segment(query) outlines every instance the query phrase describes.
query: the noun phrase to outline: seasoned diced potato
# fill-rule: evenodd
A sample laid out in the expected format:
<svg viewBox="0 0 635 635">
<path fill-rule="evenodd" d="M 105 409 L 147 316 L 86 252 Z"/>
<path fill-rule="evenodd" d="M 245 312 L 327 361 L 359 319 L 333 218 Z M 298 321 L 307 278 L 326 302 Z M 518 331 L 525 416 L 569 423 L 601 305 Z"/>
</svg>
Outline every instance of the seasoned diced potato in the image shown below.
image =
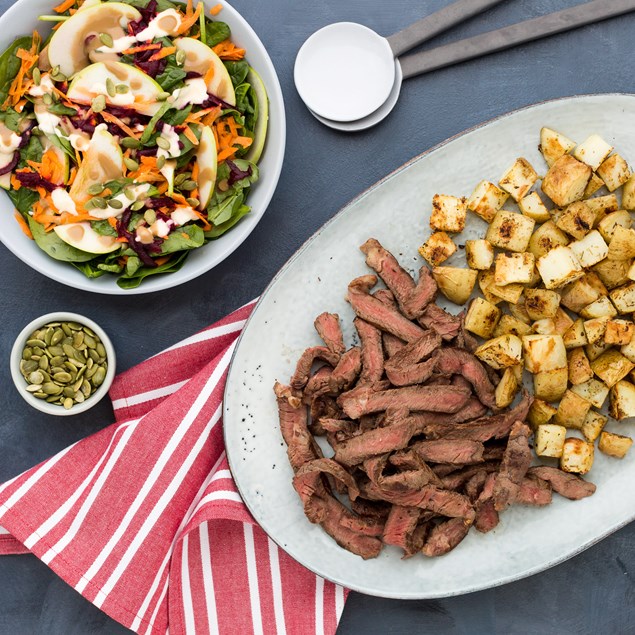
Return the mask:
<svg viewBox="0 0 635 635">
<path fill-rule="evenodd" d="M 521 337 L 530 334 L 532 331 L 532 327 L 511 315 L 503 314 L 500 319 L 492 335 L 496 337 L 507 334 L 512 334 Z"/>
<path fill-rule="evenodd" d="M 605 334 L 605 343 L 615 345 L 624 346 L 629 344 L 635 334 L 635 324 L 631 321 L 619 319 L 613 319 L 608 322 Z"/>
<path fill-rule="evenodd" d="M 518 381 L 513 369 L 508 367 L 505 370 L 502 377 L 495 390 L 495 396 L 496 406 L 499 408 L 506 408 L 512 403 L 518 390 Z"/>
<path fill-rule="evenodd" d="M 609 388 L 602 382 L 594 378 L 583 384 L 572 386 L 571 391 L 577 394 L 585 399 L 598 409 L 602 407 L 609 393 Z"/>
<path fill-rule="evenodd" d="M 576 201 L 581 200 L 592 174 L 591 168 L 573 157 L 566 154 L 555 161 L 549 169 L 542 182 L 542 191 L 559 207 L 564 207 Z"/>
<path fill-rule="evenodd" d="M 488 223 L 492 221 L 498 211 L 509 197 L 507 193 L 499 188 L 493 183 L 483 180 L 476 187 L 467 202 L 467 209 L 475 213 Z"/>
<path fill-rule="evenodd" d="M 554 323 L 555 331 L 558 335 L 564 335 L 574 323 L 567 313 L 560 307 L 559 307 L 556 313 L 556 315 L 553 319 Z"/>
<path fill-rule="evenodd" d="M 527 194 L 538 178 L 537 173 L 528 161 L 522 157 L 517 159 L 513 165 L 503 176 L 499 182 L 499 186 L 504 190 L 510 194 L 515 201 L 519 201 Z"/>
<path fill-rule="evenodd" d="M 532 254 L 527 252 L 521 253 L 511 253 L 505 252 L 500 254 L 496 257 L 495 264 L 494 280 L 496 285 L 501 286 L 518 283 L 522 284 L 529 283 L 532 278 L 535 262 L 535 258 Z"/>
<path fill-rule="evenodd" d="M 526 251 L 531 236 L 535 225 L 535 221 L 521 214 L 504 210 L 500 210 L 491 223 L 487 231 L 486 238 L 493 246 L 515 252 L 522 252 Z"/>
<path fill-rule="evenodd" d="M 532 192 L 518 201 L 519 208 L 522 214 L 532 219 L 538 223 L 543 223 L 551 219 L 551 215 L 537 192 Z"/>
<path fill-rule="evenodd" d="M 617 225 L 609 244 L 607 258 L 610 260 L 631 260 L 635 255 L 635 230 L 622 227 Z"/>
<path fill-rule="evenodd" d="M 556 315 L 560 302 L 560 295 L 554 291 L 543 289 L 525 289 L 525 306 L 529 317 L 533 320 L 539 320 L 545 318 L 552 318 Z"/>
<path fill-rule="evenodd" d="M 490 291 L 490 287 L 494 286 L 494 275 L 492 270 L 480 270 L 477 277 L 480 290 L 487 301 L 494 305 L 501 303 L 504 300 Z"/>
<path fill-rule="evenodd" d="M 592 230 L 584 237 L 571 243 L 569 247 L 578 259 L 581 265 L 586 268 L 598 263 L 606 257 L 609 250 L 608 246 L 600 234 L 598 230 Z"/>
<path fill-rule="evenodd" d="M 584 321 L 581 319 L 577 319 L 574 323 L 563 335 L 563 341 L 566 349 L 571 349 L 584 346 L 588 344 L 588 340 L 584 326 Z"/>
<path fill-rule="evenodd" d="M 606 454 L 615 458 L 623 458 L 629 450 L 633 443 L 633 441 L 630 437 L 604 431 L 600 435 L 598 445 L 598 449 L 605 454 Z"/>
<path fill-rule="evenodd" d="M 627 273 L 627 277 L 631 280 L 635 281 L 635 260 L 634 260 L 631 265 Z"/>
<path fill-rule="evenodd" d="M 542 127 L 540 134 L 540 142 L 539 149 L 549 167 L 561 156 L 570 152 L 575 148 L 576 143 L 560 133 L 547 127 Z"/>
<path fill-rule="evenodd" d="M 614 149 L 597 134 L 591 134 L 583 143 L 579 144 L 573 153 L 573 156 L 587 165 L 593 170 L 597 170 L 602 163 Z"/>
<path fill-rule="evenodd" d="M 551 421 L 557 410 L 556 408 L 541 399 L 537 398 L 533 400 L 528 413 L 527 418 L 528 421 L 535 431 L 538 426 L 546 424 Z"/>
<path fill-rule="evenodd" d="M 586 355 L 591 362 L 596 359 L 605 352 L 611 348 L 611 345 L 606 344 L 603 339 L 590 343 L 584 347 Z"/>
<path fill-rule="evenodd" d="M 467 240 L 465 243 L 465 251 L 467 266 L 476 270 L 487 270 L 491 268 L 494 260 L 494 250 L 490 242 L 484 239 L 477 239 L 475 240 Z"/>
<path fill-rule="evenodd" d="M 468 268 L 446 267 L 433 267 L 432 274 L 442 294 L 452 302 L 458 305 L 462 305 L 468 300 L 472 293 L 476 281 L 477 275 L 476 271 Z"/>
<path fill-rule="evenodd" d="M 491 337 L 501 316 L 501 312 L 499 308 L 486 300 L 481 298 L 475 298 L 471 303 L 465 318 L 465 329 L 481 337 L 486 338 Z"/>
<path fill-rule="evenodd" d="M 559 401 L 567 390 L 568 373 L 567 368 L 563 368 L 540 372 L 533 375 L 534 394 L 538 398 L 548 401 Z"/>
<path fill-rule="evenodd" d="M 593 266 L 593 270 L 598 276 L 607 289 L 613 289 L 629 281 L 627 274 L 630 268 L 630 261 L 626 260 L 622 261 L 618 261 L 606 259 Z"/>
<path fill-rule="evenodd" d="M 606 215 L 598 224 L 598 230 L 606 242 L 609 243 L 614 234 L 616 226 L 620 226 L 627 229 L 631 228 L 632 222 L 630 214 L 625 210 L 616 210 Z"/>
<path fill-rule="evenodd" d="M 620 347 L 620 352 L 631 361 L 635 363 L 635 335 L 631 338 L 630 342 Z"/>
<path fill-rule="evenodd" d="M 592 196 L 596 192 L 602 187 L 604 186 L 604 182 L 594 173 L 593 173 L 585 189 L 583 197 L 585 199 Z"/>
<path fill-rule="evenodd" d="M 597 174 L 604 182 L 609 191 L 612 192 L 625 183 L 629 178 L 631 174 L 630 170 L 625 160 L 618 154 L 613 154 L 603 161 L 603 162 L 597 169 Z"/>
<path fill-rule="evenodd" d="M 561 287 L 583 276 L 584 271 L 575 255 L 569 247 L 562 246 L 558 246 L 539 258 L 536 265 L 545 285 L 547 289 L 552 289 Z"/>
<path fill-rule="evenodd" d="M 587 413 L 591 407 L 591 403 L 570 390 L 567 390 L 559 403 L 558 408 L 553 420 L 553 423 L 561 425 L 568 428 L 581 429 Z"/>
<path fill-rule="evenodd" d="M 586 440 L 590 442 L 594 442 L 598 438 L 608 419 L 607 417 L 591 409 L 587 414 L 584 422 L 582 426 L 581 431 Z"/>
<path fill-rule="evenodd" d="M 525 324 L 530 324 L 531 320 L 528 315 L 525 304 L 524 298 L 521 298 L 516 304 L 508 303 L 508 308 L 512 316 L 521 321 L 527 323 Z"/>
<path fill-rule="evenodd" d="M 600 378 L 609 388 L 628 375 L 628 374 L 635 366 L 635 364 L 629 360 L 618 351 L 613 349 L 607 351 L 591 362 L 591 367 L 596 376 Z"/>
<path fill-rule="evenodd" d="M 434 230 L 438 230 L 457 233 L 463 231 L 465 225 L 467 209 L 466 204 L 468 200 L 464 197 L 460 198 L 453 196 L 442 194 L 434 194 L 432 204 L 432 210 L 430 220 L 430 227 Z"/>
<path fill-rule="evenodd" d="M 500 369 L 516 365 L 520 363 L 522 359 L 522 344 L 521 339 L 511 334 L 507 334 L 502 336 L 492 339 L 479 346 L 474 353 L 481 360 L 496 369 Z"/>
<path fill-rule="evenodd" d="M 578 313 L 586 306 L 594 302 L 600 297 L 601 293 L 597 287 L 592 282 L 589 278 L 589 273 L 570 284 L 566 286 L 562 292 L 561 299 L 561 304 L 572 311 Z"/>
<path fill-rule="evenodd" d="M 534 450 L 538 456 L 542 456 L 559 458 L 562 454 L 564 444 L 566 436 L 566 429 L 564 426 L 555 424 L 544 424 L 538 426 L 535 433 L 535 439 Z"/>
<path fill-rule="evenodd" d="M 587 199 L 585 202 L 595 215 L 594 227 L 597 227 L 600 222 L 609 214 L 618 210 L 619 206 L 616 194 L 608 194 L 608 195 Z"/>
<path fill-rule="evenodd" d="M 584 201 L 576 201 L 563 209 L 554 219 L 557 225 L 560 229 L 578 240 L 582 239 L 592 228 L 595 220 L 595 214 Z"/>
<path fill-rule="evenodd" d="M 610 390 L 610 398 L 609 415 L 617 420 L 635 417 L 635 385 L 629 381 L 621 380 L 616 383 Z"/>
<path fill-rule="evenodd" d="M 564 443 L 563 450 L 560 460 L 560 469 L 566 472 L 581 474 L 587 474 L 593 465 L 594 455 L 594 444 L 578 438 L 567 438 Z"/>
<path fill-rule="evenodd" d="M 525 288 L 532 288 L 536 287 L 542 283 L 542 279 L 535 265 L 532 270 L 532 276 L 530 280 L 525 284 Z"/>
<path fill-rule="evenodd" d="M 535 230 L 531 237 L 528 246 L 530 252 L 537 258 L 539 258 L 555 247 L 560 245 L 565 246 L 569 244 L 570 240 L 565 233 L 561 231 L 551 219 Z"/>
<path fill-rule="evenodd" d="M 603 317 L 594 318 L 584 321 L 584 328 L 587 340 L 589 344 L 594 344 L 597 342 L 604 342 L 604 339 L 607 325 L 610 320 L 610 316 L 601 316 Z"/>
<path fill-rule="evenodd" d="M 531 334 L 522 337 L 522 345 L 524 357 L 525 367 L 529 372 L 534 373 L 556 369 L 567 368 L 567 354 L 564 345 L 563 338 L 559 335 L 547 335 Z"/>
<path fill-rule="evenodd" d="M 574 385 L 583 383 L 593 378 L 594 374 L 589 361 L 583 349 L 581 348 L 575 348 L 569 352 L 568 359 L 569 382 Z"/>
<path fill-rule="evenodd" d="M 635 210 L 635 175 L 632 175 L 624 185 L 622 192 L 622 207 L 626 210 Z"/>
<path fill-rule="evenodd" d="M 628 284 L 614 289 L 609 293 L 610 297 L 618 311 L 621 314 L 631 313 L 635 311 L 635 282 L 629 282 Z"/>
<path fill-rule="evenodd" d="M 457 251 L 457 247 L 448 234 L 442 231 L 433 232 L 433 233 L 423 245 L 418 250 L 421 256 L 432 266 L 437 266 L 446 260 Z"/>
<path fill-rule="evenodd" d="M 608 316 L 611 317 L 617 315 L 617 311 L 608 296 L 601 296 L 600 298 L 585 307 L 579 312 L 581 317 L 589 319 Z"/>
<path fill-rule="evenodd" d="M 493 270 L 479 272 L 479 284 L 482 290 L 486 289 L 490 294 L 514 304 L 518 302 L 523 292 L 524 288 L 522 284 L 518 283 L 510 284 L 501 286 L 496 284 L 495 279 L 495 275 Z"/>
<path fill-rule="evenodd" d="M 533 322 L 532 327 L 533 331 L 537 334 L 548 335 L 556 335 L 556 329 L 554 321 L 552 318 L 544 318 Z"/>
</svg>

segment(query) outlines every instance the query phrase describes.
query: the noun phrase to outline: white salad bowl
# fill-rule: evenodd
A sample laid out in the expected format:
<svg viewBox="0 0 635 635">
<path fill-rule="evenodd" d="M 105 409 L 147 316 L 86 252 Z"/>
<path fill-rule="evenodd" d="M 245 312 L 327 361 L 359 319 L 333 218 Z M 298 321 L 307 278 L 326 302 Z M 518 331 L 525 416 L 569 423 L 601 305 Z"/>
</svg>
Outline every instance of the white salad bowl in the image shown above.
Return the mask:
<svg viewBox="0 0 635 635">
<path fill-rule="evenodd" d="M 253 230 L 263 215 L 274 193 L 282 167 L 286 138 L 286 125 L 282 92 L 274 66 L 263 44 L 252 28 L 238 12 L 225 1 L 221 0 L 223 9 L 216 18 L 230 25 L 233 43 L 246 50 L 246 58 L 262 79 L 269 97 L 269 121 L 265 149 L 259 162 L 260 178 L 252 187 L 247 200 L 251 210 L 235 227 L 217 239 L 198 249 L 192 250 L 182 268 L 173 273 L 148 277 L 138 288 L 124 290 L 118 286 L 116 276 L 106 275 L 96 279 L 87 278 L 70 264 L 54 260 L 25 235 L 13 217 L 14 206 L 6 193 L 0 193 L 0 214 L 3 219 L 0 240 L 9 250 L 24 262 L 47 277 L 75 288 L 98 293 L 123 295 L 140 294 L 172 288 L 197 277 L 215 267 L 237 249 Z M 43 36 L 50 27 L 47 23 L 38 20 L 38 16 L 52 13 L 56 2 L 52 0 L 17 0 L 0 18 L 0 51 L 4 51 L 17 37 L 29 34 L 36 28 Z"/>
</svg>

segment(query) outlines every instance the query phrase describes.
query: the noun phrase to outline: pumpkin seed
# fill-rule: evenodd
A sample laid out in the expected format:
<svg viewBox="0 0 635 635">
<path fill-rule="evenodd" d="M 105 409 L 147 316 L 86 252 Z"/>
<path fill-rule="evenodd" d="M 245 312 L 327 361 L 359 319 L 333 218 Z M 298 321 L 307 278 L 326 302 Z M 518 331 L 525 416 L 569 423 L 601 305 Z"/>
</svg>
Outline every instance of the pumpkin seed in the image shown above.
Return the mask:
<svg viewBox="0 0 635 635">
<path fill-rule="evenodd" d="M 67 323 L 63 323 L 62 322 L 61 327 L 66 336 L 70 336 L 71 335 L 71 331 L 70 327 Z"/>
<path fill-rule="evenodd" d="M 56 384 L 52 382 L 47 382 L 42 385 L 42 391 L 48 395 L 58 395 L 62 392 L 62 388 Z"/>
<path fill-rule="evenodd" d="M 163 91 L 161 92 L 159 92 L 156 96 L 157 101 L 164 101 L 169 97 L 171 96 L 171 93 Z"/>
<path fill-rule="evenodd" d="M 112 47 L 114 43 L 111 35 L 107 33 L 100 33 L 99 36 L 100 41 L 107 47 L 110 48 Z"/>
<path fill-rule="evenodd" d="M 117 93 L 120 94 L 125 94 L 129 92 L 129 87 L 125 84 L 117 84 L 115 88 Z"/>
<path fill-rule="evenodd" d="M 115 85 L 111 78 L 109 77 L 108 77 L 105 84 L 107 92 L 110 97 L 115 97 L 116 93 Z"/>
<path fill-rule="evenodd" d="M 60 397 L 59 395 L 49 395 L 45 400 L 49 403 L 55 403 L 59 401 Z"/>
<path fill-rule="evenodd" d="M 62 402 L 63 406 L 66 410 L 70 410 L 74 404 L 74 400 L 70 397 L 66 397 Z"/>
<path fill-rule="evenodd" d="M 200 202 L 197 198 L 187 198 L 186 200 L 189 205 L 193 208 L 197 208 L 199 206 Z"/>
<path fill-rule="evenodd" d="M 41 357 L 39 361 L 39 365 L 40 369 L 45 370 L 49 369 L 49 358 L 45 355 Z"/>
<path fill-rule="evenodd" d="M 50 359 L 50 363 L 52 368 L 60 367 L 65 363 L 66 357 L 62 355 L 56 355 Z"/>
<path fill-rule="evenodd" d="M 76 349 L 83 344 L 84 340 L 84 334 L 82 331 L 78 331 L 74 333 L 73 338 L 73 345 Z"/>
<path fill-rule="evenodd" d="M 83 326 L 82 329 L 84 332 L 94 338 L 96 338 L 98 339 L 96 334 L 90 328 L 86 326 Z"/>
<path fill-rule="evenodd" d="M 31 394 L 36 397 L 42 399 L 46 398 L 48 395 L 42 391 L 41 390 L 33 393 Z"/>
<path fill-rule="evenodd" d="M 23 352 L 22 358 L 25 360 L 29 360 L 30 359 L 32 354 L 32 350 L 30 347 L 26 347 Z"/>
<path fill-rule="evenodd" d="M 91 379 L 95 374 L 100 366 L 94 366 L 91 368 L 86 367 L 88 368 L 87 369 L 84 374 L 84 375 L 87 379 Z"/>
<path fill-rule="evenodd" d="M 144 202 L 142 201 L 137 201 L 131 205 L 130 208 L 133 211 L 138 211 L 144 207 Z"/>
<path fill-rule="evenodd" d="M 106 106 L 106 99 L 104 95 L 100 94 L 93 98 L 91 104 L 92 111 L 97 113 L 103 111 Z"/>
<path fill-rule="evenodd" d="M 44 378 L 43 374 L 39 371 L 34 371 L 30 373 L 28 377 L 28 381 L 32 384 L 41 384 L 44 382 Z"/>
<path fill-rule="evenodd" d="M 49 351 L 54 357 L 65 356 L 65 353 L 63 349 L 63 346 L 53 345 L 48 348 Z"/>
<path fill-rule="evenodd" d="M 41 391 L 43 385 L 39 384 L 31 384 L 26 387 L 27 392 L 33 393 Z"/>
<path fill-rule="evenodd" d="M 23 360 L 20 364 L 20 369 L 23 375 L 25 375 L 38 369 L 39 365 L 37 361 L 31 360 L 25 361 Z"/>
<path fill-rule="evenodd" d="M 102 193 L 104 189 L 104 186 L 100 183 L 96 183 L 91 185 L 91 186 L 87 188 L 87 192 L 92 196 L 96 196 Z"/>
<path fill-rule="evenodd" d="M 72 345 L 68 344 L 64 344 L 63 346 L 64 354 L 65 354 L 70 358 L 74 358 L 76 354 L 76 350 Z"/>
<path fill-rule="evenodd" d="M 48 327 L 45 332 L 44 335 L 44 341 L 47 347 L 50 346 L 54 332 L 54 328 Z"/>
<path fill-rule="evenodd" d="M 95 386 L 100 386 L 104 380 L 106 375 L 106 371 L 103 367 L 99 366 L 94 374 L 92 378 L 92 384 Z"/>
<path fill-rule="evenodd" d="M 39 86 L 41 81 L 41 72 L 38 67 L 34 67 L 32 73 L 32 78 L 36 86 Z"/>
<path fill-rule="evenodd" d="M 139 163 L 133 159 L 128 157 L 124 157 L 124 163 L 127 168 L 131 171 L 135 171 L 139 169 Z"/>
<path fill-rule="evenodd" d="M 30 339 L 26 341 L 27 346 L 34 347 L 32 348 L 38 347 L 42 348 L 46 346 L 46 344 L 43 340 L 39 339 Z"/>
<path fill-rule="evenodd" d="M 43 102 L 44 104 L 49 106 L 53 104 L 53 98 L 49 93 L 45 93 L 42 97 Z"/>
<path fill-rule="evenodd" d="M 63 372 L 58 372 L 53 375 L 54 380 L 65 384 L 70 382 L 72 380 L 72 376 L 69 373 L 61 371 Z"/>
<path fill-rule="evenodd" d="M 65 386 L 63 390 L 63 396 L 73 398 L 75 394 L 76 391 L 73 386 Z"/>
<path fill-rule="evenodd" d="M 91 394 L 92 390 L 92 387 L 90 383 L 85 379 L 84 379 L 81 387 L 81 391 L 84 396 L 87 397 Z"/>
<path fill-rule="evenodd" d="M 180 189 L 186 191 L 191 191 L 195 189 L 196 189 L 197 185 L 195 181 L 193 180 L 186 180 L 180 185 Z"/>
<path fill-rule="evenodd" d="M 159 137 L 156 139 L 156 143 L 158 147 L 165 150 L 169 150 L 170 148 L 170 142 L 166 139 L 163 137 Z"/>
<path fill-rule="evenodd" d="M 81 392 L 77 392 L 74 397 L 74 401 L 77 403 L 82 403 L 85 401 L 85 397 L 83 393 Z"/>
</svg>

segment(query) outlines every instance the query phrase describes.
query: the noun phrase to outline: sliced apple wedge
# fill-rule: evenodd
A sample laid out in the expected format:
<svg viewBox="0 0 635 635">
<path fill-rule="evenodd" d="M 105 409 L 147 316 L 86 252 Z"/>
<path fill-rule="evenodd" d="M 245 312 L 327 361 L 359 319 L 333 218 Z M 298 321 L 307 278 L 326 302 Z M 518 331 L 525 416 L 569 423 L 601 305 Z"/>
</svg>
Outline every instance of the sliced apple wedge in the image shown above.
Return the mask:
<svg viewBox="0 0 635 635">
<path fill-rule="evenodd" d="M 59 66 L 62 73 L 68 77 L 72 77 L 76 73 L 91 64 L 90 54 L 92 50 L 100 45 L 99 34 L 106 33 L 116 40 L 127 35 L 127 26 L 129 22 L 140 19 L 141 15 L 137 9 L 130 5 L 118 2 L 106 2 L 79 11 L 65 21 L 61 25 L 53 34 L 47 48 L 49 61 L 52 67 Z"/>
<path fill-rule="evenodd" d="M 196 157 L 198 168 L 197 184 L 199 195 L 199 209 L 203 210 L 206 208 L 214 189 L 217 173 L 217 149 L 214 135 L 212 130 L 209 126 L 205 126 L 202 130 Z"/>
<path fill-rule="evenodd" d="M 120 62 L 107 61 L 92 64 L 79 72 L 70 83 L 67 94 L 69 99 L 78 103 L 90 104 L 97 95 L 104 95 L 107 104 L 132 108 L 142 114 L 152 116 L 157 112 L 161 105 L 157 98 L 163 91 L 160 85 L 145 73 L 137 68 Z M 114 97 L 108 95 L 106 84 L 109 78 L 115 85 L 124 84 L 129 88 L 128 92 L 121 94 L 117 93 Z"/>
<path fill-rule="evenodd" d="M 254 163 L 258 162 L 264 148 L 268 126 L 269 110 L 268 96 L 264 84 L 256 71 L 251 66 L 246 79 L 251 85 L 255 91 L 258 104 L 258 115 L 255 126 L 253 141 L 244 158 Z"/>
<path fill-rule="evenodd" d="M 121 244 L 112 236 L 107 236 L 99 234 L 93 230 L 89 221 L 85 221 L 77 223 L 71 223 L 63 225 L 58 225 L 53 229 L 59 238 L 68 244 L 80 250 L 88 253 L 101 254 L 109 253 L 120 248 Z"/>
<path fill-rule="evenodd" d="M 205 77 L 211 66 L 214 70 L 213 74 L 207 85 L 208 92 L 221 99 L 232 106 L 236 104 L 234 88 L 229 74 L 221 59 L 209 47 L 198 40 L 191 38 L 185 37 L 174 40 L 177 51 L 184 51 L 186 58 L 183 67 L 186 72 L 193 71 Z"/>
</svg>

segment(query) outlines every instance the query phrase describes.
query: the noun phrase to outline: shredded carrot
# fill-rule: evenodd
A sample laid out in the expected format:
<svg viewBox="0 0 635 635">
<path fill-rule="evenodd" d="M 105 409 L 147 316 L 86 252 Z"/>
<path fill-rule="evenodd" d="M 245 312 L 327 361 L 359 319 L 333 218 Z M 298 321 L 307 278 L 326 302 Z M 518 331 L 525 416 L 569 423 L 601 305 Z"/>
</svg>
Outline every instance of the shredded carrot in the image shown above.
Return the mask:
<svg viewBox="0 0 635 635">
<path fill-rule="evenodd" d="M 23 232 L 28 238 L 33 239 L 32 233 L 27 223 L 22 215 L 16 209 L 14 215 L 20 227 Z"/>
<path fill-rule="evenodd" d="M 30 80 L 27 79 L 27 74 L 33 67 L 37 63 L 39 47 L 41 39 L 37 31 L 33 31 L 32 42 L 31 48 L 27 51 L 26 49 L 20 48 L 16 51 L 16 56 L 21 60 L 20 67 L 10 86 L 7 97 L 2 107 L 5 108 L 9 106 L 16 107 L 30 86 Z"/>
<path fill-rule="evenodd" d="M 193 9 L 193 0 L 187 0 L 186 9 L 186 17 L 190 17 L 192 15 Z"/>
<path fill-rule="evenodd" d="M 196 136 L 192 130 L 189 126 L 185 126 L 184 130 L 183 131 L 184 136 L 195 146 L 199 145 L 199 141 Z"/>
<path fill-rule="evenodd" d="M 205 73 L 204 77 L 204 81 L 206 86 L 209 86 L 213 78 L 215 73 L 215 69 L 213 64 L 210 64 L 210 65 Z"/>
<path fill-rule="evenodd" d="M 170 260 L 171 256 L 172 255 L 168 255 L 164 256 L 161 256 L 154 259 L 155 263 L 159 266 L 163 265 L 164 264 Z"/>
<path fill-rule="evenodd" d="M 245 55 L 245 49 L 237 48 L 229 39 L 225 39 L 211 49 L 223 60 L 234 61 L 242 60 Z"/>
<path fill-rule="evenodd" d="M 250 147 L 253 142 L 253 139 L 249 137 L 240 136 L 236 136 L 234 140 L 234 143 L 236 143 L 240 145 L 244 148 L 246 148 Z"/>
<path fill-rule="evenodd" d="M 203 3 L 197 4 L 196 10 L 191 14 L 192 1 L 188 0 L 187 10 L 186 15 L 183 19 L 177 33 L 182 34 L 188 31 L 196 22 L 199 18 L 201 11 L 202 11 Z"/>
<path fill-rule="evenodd" d="M 175 45 L 170 47 L 165 47 L 160 50 L 154 54 L 150 57 L 149 61 L 156 61 L 164 58 L 172 54 L 176 53 L 176 49 Z"/>
<path fill-rule="evenodd" d="M 69 180 L 68 178 L 67 184 L 68 186 L 72 185 L 76 177 L 77 173 L 77 169 L 76 167 L 72 167 L 70 171 Z"/>
<path fill-rule="evenodd" d="M 203 223 L 203 227 L 204 231 L 209 231 L 212 227 L 212 226 L 209 222 L 206 216 L 199 211 L 195 209 L 193 210 L 198 217 Z"/>
<path fill-rule="evenodd" d="M 58 13 L 64 13 L 70 9 L 76 4 L 76 0 L 64 0 L 62 3 L 55 7 L 54 8 L 53 10 Z"/>
<path fill-rule="evenodd" d="M 223 8 L 222 4 L 219 3 L 215 5 L 210 9 L 210 14 L 214 16 L 218 15 L 222 10 Z"/>
<path fill-rule="evenodd" d="M 232 157 L 235 153 L 236 152 L 236 148 L 230 147 L 228 147 L 219 152 L 218 155 L 217 159 L 220 163 L 221 162 Z"/>
<path fill-rule="evenodd" d="M 150 50 L 160 49 L 162 45 L 159 43 L 150 43 L 147 44 L 136 46 L 126 49 L 121 53 L 125 55 Z"/>
<path fill-rule="evenodd" d="M 116 229 L 117 225 L 117 219 L 114 217 L 109 217 L 107 220 L 110 226 Z"/>
<path fill-rule="evenodd" d="M 199 165 L 198 161 L 195 161 L 191 171 L 191 178 L 196 182 L 198 181 L 199 169 Z"/>
<path fill-rule="evenodd" d="M 17 191 L 18 190 L 22 187 L 21 183 L 13 173 L 10 180 L 12 189 Z"/>
<path fill-rule="evenodd" d="M 204 125 L 210 126 L 214 123 L 222 111 L 219 105 L 206 115 L 200 122 Z"/>
<path fill-rule="evenodd" d="M 107 121 L 116 125 L 124 132 L 130 137 L 137 138 L 141 135 L 133 131 L 133 130 L 117 117 L 109 113 L 104 109 L 101 113 L 102 117 Z"/>
</svg>

